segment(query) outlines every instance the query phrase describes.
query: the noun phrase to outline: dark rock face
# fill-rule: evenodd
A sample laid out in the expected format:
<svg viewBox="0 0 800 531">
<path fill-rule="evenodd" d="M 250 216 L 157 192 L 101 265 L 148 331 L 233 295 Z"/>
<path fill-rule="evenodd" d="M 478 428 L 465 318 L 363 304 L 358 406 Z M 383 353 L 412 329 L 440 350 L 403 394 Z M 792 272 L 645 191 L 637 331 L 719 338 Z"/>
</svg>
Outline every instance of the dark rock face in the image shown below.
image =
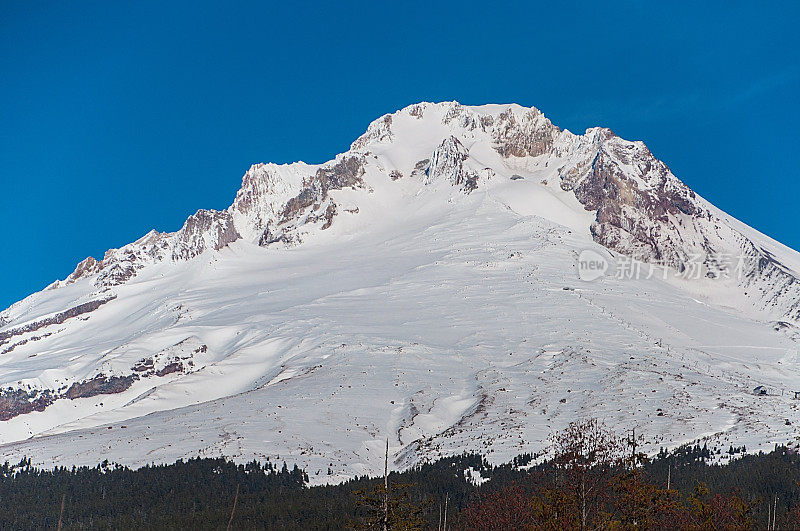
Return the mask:
<svg viewBox="0 0 800 531">
<path fill-rule="evenodd" d="M 493 140 L 495 144 L 495 148 L 503 157 L 523 157 L 528 156 L 535 157 L 550 152 L 556 137 L 560 130 L 549 121 L 537 109 L 528 109 L 519 120 L 512 110 L 508 109 L 499 115 L 498 120 L 493 122 L 494 128 Z"/>
<path fill-rule="evenodd" d="M 267 183 L 269 173 L 265 164 L 254 164 L 245 174 L 243 178 L 241 187 L 237 193 L 234 203 L 234 208 L 241 213 L 247 213 L 254 209 L 262 198 L 262 194 L 268 191 L 269 187 L 264 185 Z"/>
<path fill-rule="evenodd" d="M 114 262 L 103 270 L 102 274 L 97 278 L 96 285 L 99 287 L 109 287 L 119 285 L 125 282 L 136 275 L 137 271 L 141 267 L 132 256 L 131 259 L 119 262 Z"/>
<path fill-rule="evenodd" d="M 574 190 L 576 197 L 590 210 L 597 210 L 597 218 L 591 229 L 596 241 L 614 249 L 622 239 L 622 233 L 650 249 L 651 256 L 658 260 L 677 257 L 674 249 L 664 248 L 662 224 L 669 224 L 669 214 L 683 213 L 689 215 L 697 214 L 697 210 L 692 202 L 694 193 L 685 186 L 678 186 L 667 181 L 668 171 L 664 165 L 652 158 L 653 166 L 647 160 L 641 174 L 653 187 L 648 190 L 641 190 L 636 182 L 626 176 L 614 159 L 602 152 L 594 160 L 589 175 Z"/>
<path fill-rule="evenodd" d="M 115 376 L 107 377 L 101 374 L 90 380 L 74 383 L 63 395 L 48 389 L 27 391 L 23 389 L 10 389 L 0 390 L 0 421 L 6 421 L 18 416 L 37 411 L 43 411 L 59 398 L 74 399 L 96 396 L 102 394 L 111 394 L 123 392 L 129 388 L 139 377 L 135 375 L 120 377 Z"/>
<path fill-rule="evenodd" d="M 420 104 L 416 104 L 412 106 L 411 106 L 409 110 L 409 114 L 414 117 L 418 119 L 422 118 L 424 114 L 424 106 Z"/>
<path fill-rule="evenodd" d="M 321 214 L 315 214 L 324 204 L 330 191 L 348 188 L 358 189 L 364 186 L 363 176 L 365 172 L 363 159 L 359 156 L 349 156 L 341 159 L 330 167 L 319 168 L 314 175 L 303 183 L 303 188 L 298 195 L 288 200 L 280 214 L 280 220 L 277 226 L 267 225 L 259 240 L 259 245 L 264 246 L 277 242 L 290 243 L 296 241 L 296 236 L 290 235 L 286 229 L 290 223 L 297 221 L 306 210 L 312 209 L 306 220 L 311 223 L 324 220 L 322 230 L 330 227 L 338 211 L 337 205 L 331 201 Z M 391 116 L 387 115 L 385 122 L 387 127 L 391 124 Z"/>
<path fill-rule="evenodd" d="M 443 141 L 437 149 L 433 152 L 425 170 L 427 184 L 441 178 L 445 178 L 453 185 L 462 188 L 467 194 L 477 188 L 478 176 L 476 172 L 467 167 L 464 163 L 469 157 L 468 151 L 456 137 L 451 135 Z"/>
<path fill-rule="evenodd" d="M 94 311 L 102 305 L 114 299 L 115 297 L 93 301 L 78 305 L 54 316 L 31 323 L 21 327 L 5 331 L 0 333 L 0 345 L 4 344 L 11 338 L 28 332 L 32 332 L 44 327 L 56 324 L 60 324 L 68 319 Z"/>
<path fill-rule="evenodd" d="M 494 116 L 488 115 L 480 115 L 471 111 L 471 110 L 456 102 L 451 102 L 443 119 L 443 124 L 449 124 L 454 123 L 461 127 L 470 131 L 476 130 L 487 131 L 495 122 Z"/>
<path fill-rule="evenodd" d="M 320 195 L 320 192 L 311 187 L 309 187 L 302 190 L 299 195 L 289 200 L 284 208 L 282 215 L 282 220 L 285 221 L 289 220 L 295 217 L 297 213 L 313 205 Z"/>
<path fill-rule="evenodd" d="M 590 228 L 595 241 L 609 248 L 647 262 L 662 262 L 682 270 L 690 250 L 685 248 L 671 218 L 678 215 L 699 216 L 705 215 L 697 205 L 694 192 L 673 176 L 666 165 L 654 157 L 643 144 L 623 141 L 608 130 L 600 130 L 596 136 L 597 150 L 589 153 L 590 158 L 559 170 L 562 190 L 571 190 L 586 209 L 596 211 L 596 219 Z"/>
<path fill-rule="evenodd" d="M 163 368 L 155 372 L 156 376 L 162 377 L 172 373 L 179 372 L 183 372 L 184 367 L 182 363 L 178 362 L 174 362 L 167 365 Z"/>
<path fill-rule="evenodd" d="M 322 225 L 321 230 L 325 230 L 331 226 L 333 219 L 337 212 L 337 207 L 335 203 L 331 202 L 326 209 L 324 215 L 325 223 Z"/>
<path fill-rule="evenodd" d="M 65 398 L 70 399 L 84 398 L 96 396 L 102 394 L 114 394 L 122 392 L 128 389 L 138 377 L 134 375 L 124 376 L 116 376 L 106 377 L 101 373 L 90 380 L 73 383 L 64 395 Z"/>
<path fill-rule="evenodd" d="M 173 259 L 180 260 L 188 260 L 200 254 L 208 248 L 219 250 L 231 243 L 241 238 L 234 225 L 231 214 L 227 211 L 201 210 L 189 217 L 178 234 L 177 244 L 173 254 Z"/>
<path fill-rule="evenodd" d="M 152 357 L 150 358 L 142 359 L 130 369 L 133 371 L 139 373 L 143 373 L 153 371 L 154 367 L 154 361 Z"/>
<path fill-rule="evenodd" d="M 362 177 L 365 172 L 363 162 L 360 157 L 351 156 L 345 157 L 329 168 L 320 168 L 312 178 L 304 184 L 304 188 L 296 197 L 289 200 L 282 213 L 282 221 L 287 221 L 296 217 L 299 212 L 327 198 L 329 191 L 347 188 L 357 188 L 365 186 Z"/>
<path fill-rule="evenodd" d="M 131 367 L 131 374 L 125 375 L 107 376 L 101 373 L 87 380 L 74 382 L 68 388 L 36 390 L 14 389 L 15 388 L 0 389 L 0 422 L 35 411 L 43 411 L 57 400 L 64 399 L 71 400 L 109 394 L 116 394 L 128 390 L 136 381 L 155 376 L 162 377 L 175 373 L 186 373 L 195 366 L 194 356 L 208 351 L 207 345 L 191 346 L 190 339 L 186 339 L 150 357 L 142 359 Z M 155 370 L 157 360 L 159 366 L 163 365 L 161 369 Z"/>
<path fill-rule="evenodd" d="M 587 210 L 598 212 L 591 228 L 594 239 L 605 246 L 638 259 L 661 260 L 680 268 L 687 254 L 679 249 L 679 235 L 674 233 L 670 215 L 684 214 L 688 216 L 702 215 L 694 200 L 695 194 L 671 174 L 667 166 L 654 157 L 643 144 L 623 141 L 606 128 L 594 131 L 593 147 L 586 151 L 586 158 L 559 168 L 561 188 L 572 191 Z M 534 109 L 526 112 L 520 120 L 510 109 L 501 114 L 494 127 L 495 149 L 504 157 L 534 157 L 553 152 L 555 139 L 561 131 Z"/>
<path fill-rule="evenodd" d="M 187 348 L 187 339 L 159 352 L 153 356 L 139 360 L 131 369 L 135 374 L 135 378 L 145 378 L 153 376 L 157 376 L 161 377 L 178 372 L 185 373 L 190 368 L 194 366 L 194 356 L 201 353 L 206 353 L 208 349 L 207 345 L 203 344 L 196 347 L 187 354 L 184 349 Z M 157 360 L 159 365 L 164 364 L 162 368 L 157 370 L 155 368 Z M 175 354 L 176 350 L 185 354 Z"/>
<path fill-rule="evenodd" d="M 263 247 L 275 243 L 281 242 L 285 244 L 291 243 L 291 238 L 285 233 L 281 231 L 273 232 L 270 224 L 268 224 L 261 236 L 259 240 L 258 245 Z"/>
<path fill-rule="evenodd" d="M 360 157 L 350 156 L 344 158 L 340 161 L 329 168 L 320 168 L 316 174 L 316 180 L 319 184 L 323 197 L 327 196 L 328 191 L 333 190 L 339 190 L 349 187 L 355 189 L 364 185 L 362 178 L 365 172 L 363 162 Z M 391 117 L 387 115 L 387 118 L 391 119 Z"/>
<path fill-rule="evenodd" d="M 47 389 L 44 392 L 34 391 L 29 392 L 22 389 L 5 389 L 0 391 L 0 421 L 5 421 L 20 415 L 26 414 L 35 411 L 42 411 L 55 400 Z"/>
<path fill-rule="evenodd" d="M 411 174 L 412 177 L 418 177 L 425 174 L 431 159 L 424 159 L 417 162 Z"/>
<path fill-rule="evenodd" d="M 593 147 L 586 150 L 586 157 L 559 168 L 562 189 L 571 190 L 588 211 L 596 211 L 596 217 L 590 228 L 594 240 L 608 248 L 643 262 L 669 266 L 680 272 L 686 271 L 692 261 L 699 261 L 707 277 L 716 278 L 726 271 L 726 265 L 719 263 L 718 257 L 728 255 L 728 259 L 742 259 L 740 284 L 745 292 L 758 293 L 754 301 L 760 308 L 769 310 L 780 309 L 790 320 L 800 320 L 799 281 L 794 273 L 775 260 L 769 252 L 759 247 L 710 211 L 692 190 L 674 176 L 666 165 L 655 157 L 642 142 L 625 142 L 606 129 L 595 130 L 590 137 Z"/>
</svg>

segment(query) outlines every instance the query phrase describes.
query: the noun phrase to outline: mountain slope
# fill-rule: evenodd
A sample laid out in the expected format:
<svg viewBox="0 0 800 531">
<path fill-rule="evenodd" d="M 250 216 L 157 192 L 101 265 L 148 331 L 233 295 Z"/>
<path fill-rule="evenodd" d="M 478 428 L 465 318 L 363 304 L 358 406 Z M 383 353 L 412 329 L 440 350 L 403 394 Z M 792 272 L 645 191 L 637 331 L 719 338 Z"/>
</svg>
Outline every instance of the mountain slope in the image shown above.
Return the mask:
<svg viewBox="0 0 800 531">
<path fill-rule="evenodd" d="M 652 434 L 651 448 L 708 436 L 753 449 L 795 437 L 787 419 L 800 421 L 791 392 L 800 388 L 796 349 L 800 294 L 800 256 L 721 212 L 681 183 L 641 142 L 628 142 L 599 127 L 579 136 L 556 127 L 537 110 L 514 106 L 421 103 L 376 120 L 346 153 L 325 164 L 255 165 L 246 173 L 232 206 L 224 211 L 197 211 L 177 233 L 152 233 L 98 260 L 87 259 L 67 278 L 0 313 L 0 451 L 5 457 L 27 454 L 43 462 L 96 462 L 101 454 L 130 465 L 191 455 L 280 456 L 321 471 L 331 468 L 338 478 L 379 468 L 382 439 L 388 436 L 398 466 L 435 456 L 477 449 L 498 460 L 542 448 L 549 432 L 587 413 Z M 578 281 L 576 258 L 587 248 L 618 267 L 593 282 Z M 753 396 L 756 385 L 768 385 L 776 396 Z M 628 256 L 643 262 L 641 275 L 632 275 Z"/>
</svg>

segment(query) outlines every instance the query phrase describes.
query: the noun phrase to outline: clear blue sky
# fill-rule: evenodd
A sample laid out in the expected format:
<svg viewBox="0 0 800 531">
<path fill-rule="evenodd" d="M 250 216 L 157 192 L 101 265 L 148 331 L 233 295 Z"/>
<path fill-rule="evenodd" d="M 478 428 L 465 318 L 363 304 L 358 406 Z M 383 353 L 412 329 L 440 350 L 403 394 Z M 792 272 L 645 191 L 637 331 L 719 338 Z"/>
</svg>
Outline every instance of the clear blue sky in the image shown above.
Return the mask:
<svg viewBox="0 0 800 531">
<path fill-rule="evenodd" d="M 578 132 L 595 125 L 605 125 L 627 139 L 641 139 L 689 185 L 729 213 L 790 246 L 800 248 L 799 201 L 800 2 L 675 2 L 683 8 L 653 8 L 654 2 L 618 2 L 422 3 L 340 2 L 301 6 L 294 3 L 164 2 L 50 2 L 4 0 L 0 6 L 0 215 L 3 229 L 0 292 L 0 308 L 69 274 L 79 260 L 128 243 L 152 229 L 174 231 L 198 208 L 226 208 L 232 201 L 244 171 L 254 162 L 324 161 L 347 148 L 372 119 L 417 101 L 457 100 L 466 104 L 514 102 L 538 107 L 559 126 Z"/>
</svg>

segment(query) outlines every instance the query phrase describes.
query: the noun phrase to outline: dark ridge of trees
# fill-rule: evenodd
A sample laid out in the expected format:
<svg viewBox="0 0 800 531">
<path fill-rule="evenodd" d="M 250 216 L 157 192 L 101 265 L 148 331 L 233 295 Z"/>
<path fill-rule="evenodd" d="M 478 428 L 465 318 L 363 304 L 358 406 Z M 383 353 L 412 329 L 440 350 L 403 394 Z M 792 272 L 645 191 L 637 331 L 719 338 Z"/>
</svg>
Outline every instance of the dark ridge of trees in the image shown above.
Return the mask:
<svg viewBox="0 0 800 531">
<path fill-rule="evenodd" d="M 574 423 L 564 431 L 553 435 L 546 461 L 534 465 L 542 456 L 520 455 L 510 463 L 493 467 L 480 455 L 468 454 L 441 459 L 400 473 L 389 473 L 389 499 L 385 506 L 383 478 L 360 477 L 335 486 L 307 487 L 308 477 L 301 469 L 271 462 L 236 464 L 223 458 L 192 459 L 168 465 L 151 465 L 135 470 L 104 462 L 95 467 L 38 469 L 26 459 L 15 465 L 0 465 L 0 529 L 57 529 L 60 515 L 65 529 L 226 529 L 230 521 L 231 529 L 382 529 L 384 506 L 389 507 L 388 529 L 440 529 L 445 512 L 449 529 L 764 529 L 772 525 L 777 529 L 800 528 L 800 455 L 781 445 L 768 454 L 744 455 L 725 465 L 708 464 L 712 456 L 707 447 L 685 446 L 649 459 L 637 451 L 637 437 L 619 437 L 594 420 Z M 731 448 L 728 453 L 742 455 L 742 450 Z M 478 476 L 489 481 L 474 481 Z"/>
</svg>

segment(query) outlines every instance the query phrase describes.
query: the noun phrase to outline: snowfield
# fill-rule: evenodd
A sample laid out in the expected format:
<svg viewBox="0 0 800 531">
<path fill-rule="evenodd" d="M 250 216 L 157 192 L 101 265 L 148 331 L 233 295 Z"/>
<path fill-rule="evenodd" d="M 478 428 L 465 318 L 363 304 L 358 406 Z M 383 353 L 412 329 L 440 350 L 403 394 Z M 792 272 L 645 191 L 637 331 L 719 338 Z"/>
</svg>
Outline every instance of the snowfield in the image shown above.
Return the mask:
<svg viewBox="0 0 800 531">
<path fill-rule="evenodd" d="M 712 448 L 746 445 L 748 451 L 771 449 L 775 443 L 798 444 L 800 374 L 797 324 L 786 314 L 797 299 L 785 289 L 771 306 L 753 296 L 773 288 L 752 275 L 743 286 L 726 279 L 661 277 L 618 278 L 611 273 L 589 283 L 578 279 L 577 256 L 588 248 L 617 263 L 623 255 L 598 243 L 591 230 L 596 215 L 560 184 L 575 145 L 589 145 L 588 136 L 556 131 L 547 155 L 503 156 L 485 134 L 442 120 L 455 104 L 428 104 L 422 119 L 407 109 L 374 123 L 348 153 L 362 156 L 362 185 L 324 188 L 316 203 L 290 220 L 284 206 L 322 165 L 259 166 L 247 173 L 259 185 L 239 192 L 226 230 L 204 227 L 194 257 L 174 258 L 186 232 L 150 236 L 169 256 L 134 248 L 135 273 L 117 284 L 101 282 L 110 265 L 35 294 L 0 314 L 0 334 L 35 325 L 0 342 L 0 388 L 61 392 L 49 405 L 0 422 L 0 462 L 28 456 L 38 465 L 93 465 L 105 459 L 132 466 L 196 456 L 228 456 L 240 461 L 269 458 L 306 468 L 314 484 L 381 472 L 385 439 L 397 469 L 446 455 L 477 451 L 496 463 L 545 448 L 550 434 L 574 420 L 593 415 L 621 432 L 634 428 L 647 438 L 647 451 L 702 439 Z M 800 256 L 695 198 L 715 216 L 696 223 L 724 225 L 720 238 L 735 233 L 771 254 L 788 275 L 796 275 Z M 63 394 L 100 375 L 137 377 L 111 392 Z M 92 310 L 45 325 L 36 324 L 78 305 L 101 299 L 107 301 Z M 468 107 L 474 119 L 502 114 L 509 106 Z M 278 226 L 291 237 L 266 243 L 261 234 Z M 232 226 L 240 237 L 215 245 Z M 315 215 L 334 203 L 332 222 Z M 766 397 L 752 394 L 759 384 L 770 389 Z M 675 224 L 688 234 L 686 219 Z M 642 190 L 648 182 L 631 179 Z"/>
</svg>

